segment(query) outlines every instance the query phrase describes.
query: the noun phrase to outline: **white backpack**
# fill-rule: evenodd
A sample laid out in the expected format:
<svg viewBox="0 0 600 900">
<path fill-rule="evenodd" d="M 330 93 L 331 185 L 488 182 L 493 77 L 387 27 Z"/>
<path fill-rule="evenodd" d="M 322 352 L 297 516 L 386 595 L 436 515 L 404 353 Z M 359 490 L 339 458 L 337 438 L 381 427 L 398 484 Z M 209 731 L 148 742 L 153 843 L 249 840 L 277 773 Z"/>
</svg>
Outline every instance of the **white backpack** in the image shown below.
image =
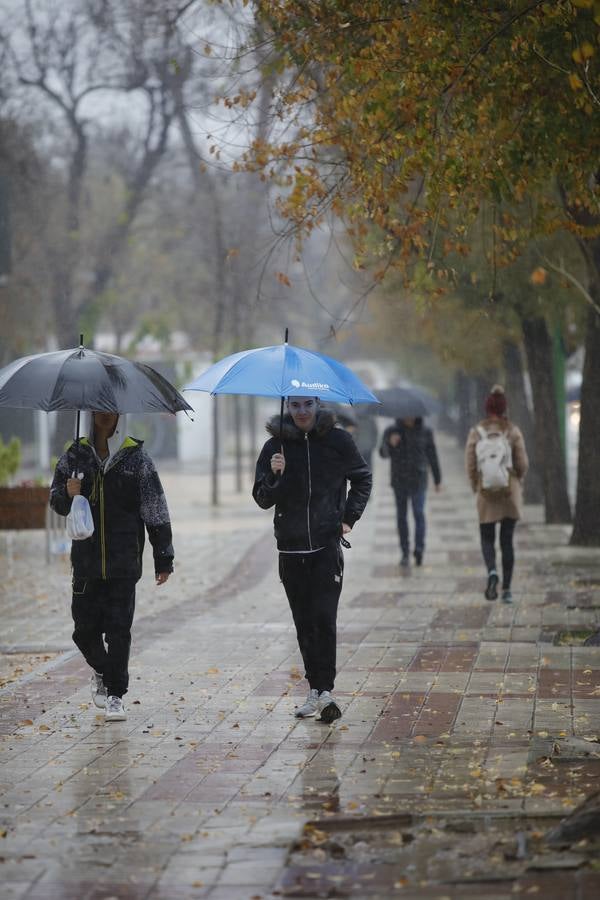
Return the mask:
<svg viewBox="0 0 600 900">
<path fill-rule="evenodd" d="M 500 429 L 486 429 L 481 426 L 476 427 L 480 438 L 475 447 L 481 490 L 493 493 L 507 493 L 510 489 L 510 471 L 512 467 L 512 452 L 510 444 L 504 431 Z"/>
</svg>

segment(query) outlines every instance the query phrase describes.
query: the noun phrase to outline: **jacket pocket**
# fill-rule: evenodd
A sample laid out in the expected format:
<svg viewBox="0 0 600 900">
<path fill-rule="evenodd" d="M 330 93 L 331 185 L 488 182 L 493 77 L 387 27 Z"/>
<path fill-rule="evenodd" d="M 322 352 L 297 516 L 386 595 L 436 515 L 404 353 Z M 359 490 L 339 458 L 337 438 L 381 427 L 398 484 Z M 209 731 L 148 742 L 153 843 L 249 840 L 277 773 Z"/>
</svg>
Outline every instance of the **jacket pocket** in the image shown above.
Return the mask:
<svg viewBox="0 0 600 900">
<path fill-rule="evenodd" d="M 77 595 L 77 596 L 84 595 L 86 591 L 87 583 L 87 579 L 78 577 L 73 577 L 72 582 L 72 592 L 74 596 Z"/>
</svg>

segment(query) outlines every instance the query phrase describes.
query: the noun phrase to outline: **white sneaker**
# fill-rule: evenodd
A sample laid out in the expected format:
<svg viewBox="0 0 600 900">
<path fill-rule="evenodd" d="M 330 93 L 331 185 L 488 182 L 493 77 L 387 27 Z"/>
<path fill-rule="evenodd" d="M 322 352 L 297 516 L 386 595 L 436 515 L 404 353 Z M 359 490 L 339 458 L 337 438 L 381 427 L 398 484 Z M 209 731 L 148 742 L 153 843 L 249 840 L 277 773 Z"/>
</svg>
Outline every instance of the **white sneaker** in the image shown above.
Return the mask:
<svg viewBox="0 0 600 900">
<path fill-rule="evenodd" d="M 123 703 L 121 698 L 112 695 L 107 698 L 105 710 L 105 721 L 123 721 L 127 718 Z"/>
<path fill-rule="evenodd" d="M 317 707 L 320 714 L 319 720 L 327 724 L 331 724 L 342 716 L 341 710 L 329 691 L 324 691 L 319 695 Z"/>
<path fill-rule="evenodd" d="M 295 716 L 299 718 L 311 717 L 316 715 L 318 706 L 319 693 L 317 689 L 310 689 L 305 702 L 301 707 L 296 710 Z"/>
<path fill-rule="evenodd" d="M 100 708 L 106 708 L 107 690 L 104 684 L 102 675 L 95 672 L 93 672 L 91 677 L 90 684 L 92 699 L 95 705 Z"/>
</svg>

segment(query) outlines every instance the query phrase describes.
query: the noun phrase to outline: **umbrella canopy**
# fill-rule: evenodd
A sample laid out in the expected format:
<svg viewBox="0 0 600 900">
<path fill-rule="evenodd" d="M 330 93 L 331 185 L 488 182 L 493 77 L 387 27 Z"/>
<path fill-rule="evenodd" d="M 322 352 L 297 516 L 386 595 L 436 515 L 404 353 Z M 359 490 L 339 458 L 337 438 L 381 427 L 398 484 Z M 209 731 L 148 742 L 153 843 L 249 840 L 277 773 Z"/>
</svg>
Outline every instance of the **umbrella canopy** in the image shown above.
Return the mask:
<svg viewBox="0 0 600 900">
<path fill-rule="evenodd" d="M 193 409 L 170 382 L 149 366 L 114 355 L 90 350 L 82 346 L 78 348 L 33 355 L 16 360 L 0 370 L 0 407 L 41 409 L 48 412 L 62 410 L 88 410 L 117 413 L 136 412 L 174 412 Z"/>
<path fill-rule="evenodd" d="M 336 360 L 314 351 L 286 344 L 246 350 L 226 357 L 213 365 L 183 389 L 203 391 L 213 394 L 234 394 L 284 398 L 288 396 L 319 396 L 322 400 L 346 403 L 378 403 L 379 401 L 349 368 Z"/>
<path fill-rule="evenodd" d="M 378 395 L 381 402 L 379 406 L 373 409 L 374 414 L 395 418 L 415 418 L 424 417 L 437 411 L 439 403 L 425 391 L 415 387 L 405 387 L 397 386 L 378 390 Z"/>
<path fill-rule="evenodd" d="M 356 427 L 358 424 L 358 418 L 353 408 L 346 404 L 341 404 L 329 402 L 326 406 L 326 408 L 333 412 L 339 424 L 345 428 L 350 427 Z"/>
</svg>

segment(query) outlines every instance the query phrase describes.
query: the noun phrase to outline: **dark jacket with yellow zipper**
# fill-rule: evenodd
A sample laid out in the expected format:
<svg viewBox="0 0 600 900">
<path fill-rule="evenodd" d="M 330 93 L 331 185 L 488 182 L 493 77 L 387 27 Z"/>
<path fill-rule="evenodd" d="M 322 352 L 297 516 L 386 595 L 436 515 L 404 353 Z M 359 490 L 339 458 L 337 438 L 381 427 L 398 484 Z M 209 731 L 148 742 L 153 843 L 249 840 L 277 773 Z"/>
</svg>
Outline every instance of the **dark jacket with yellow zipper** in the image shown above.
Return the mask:
<svg viewBox="0 0 600 900">
<path fill-rule="evenodd" d="M 83 477 L 81 492 L 89 501 L 94 521 L 94 533 L 90 538 L 72 542 L 71 559 L 74 577 L 102 579 L 123 578 L 140 579 L 142 572 L 142 558 L 146 529 L 153 548 L 155 573 L 172 572 L 174 557 L 171 528 L 167 504 L 160 480 L 152 461 L 143 448 L 143 442 L 128 436 L 105 469 L 87 438 L 81 439 L 76 464 L 75 443 L 70 446 L 57 463 L 50 493 L 50 505 L 59 515 L 67 516 L 73 503 L 66 490 L 66 481 L 76 469 Z"/>
</svg>

